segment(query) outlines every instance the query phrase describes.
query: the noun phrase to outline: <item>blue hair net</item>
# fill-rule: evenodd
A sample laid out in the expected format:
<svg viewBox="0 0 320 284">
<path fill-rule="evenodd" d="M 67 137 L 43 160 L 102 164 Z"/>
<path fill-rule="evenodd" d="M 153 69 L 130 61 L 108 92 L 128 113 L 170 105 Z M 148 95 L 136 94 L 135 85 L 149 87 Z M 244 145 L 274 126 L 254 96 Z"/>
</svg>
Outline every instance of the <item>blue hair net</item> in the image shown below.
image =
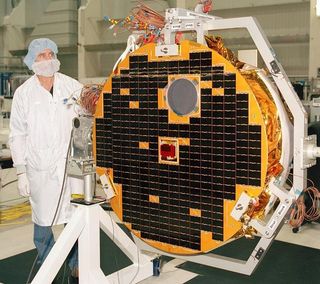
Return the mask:
<svg viewBox="0 0 320 284">
<path fill-rule="evenodd" d="M 30 43 L 28 48 L 28 52 L 23 61 L 27 66 L 30 70 L 32 70 L 32 66 L 38 54 L 42 52 L 43 50 L 48 49 L 52 50 L 56 55 L 58 52 L 58 48 L 55 42 L 47 38 L 38 38 L 40 39 L 35 39 Z"/>
</svg>

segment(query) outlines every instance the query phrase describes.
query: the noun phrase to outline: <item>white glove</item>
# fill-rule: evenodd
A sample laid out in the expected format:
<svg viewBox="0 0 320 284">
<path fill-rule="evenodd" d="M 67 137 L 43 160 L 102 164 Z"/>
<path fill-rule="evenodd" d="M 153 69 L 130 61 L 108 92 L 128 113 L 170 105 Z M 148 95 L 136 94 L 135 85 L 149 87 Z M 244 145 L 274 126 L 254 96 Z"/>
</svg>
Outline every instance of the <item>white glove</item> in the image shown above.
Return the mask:
<svg viewBox="0 0 320 284">
<path fill-rule="evenodd" d="M 18 175 L 18 186 L 19 194 L 24 197 L 29 197 L 30 195 L 30 187 L 28 178 L 26 173 L 23 173 Z"/>
</svg>

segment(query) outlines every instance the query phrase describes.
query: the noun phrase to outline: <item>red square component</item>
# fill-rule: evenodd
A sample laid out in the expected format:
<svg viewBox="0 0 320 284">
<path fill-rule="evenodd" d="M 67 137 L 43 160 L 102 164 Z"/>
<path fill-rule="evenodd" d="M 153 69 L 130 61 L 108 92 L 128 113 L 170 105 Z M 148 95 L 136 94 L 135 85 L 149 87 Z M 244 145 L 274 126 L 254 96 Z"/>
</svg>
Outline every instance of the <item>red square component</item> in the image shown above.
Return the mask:
<svg viewBox="0 0 320 284">
<path fill-rule="evenodd" d="M 179 160 L 179 144 L 178 139 L 174 138 L 168 138 L 160 137 L 159 140 L 159 162 L 161 163 L 174 164 L 178 164 Z"/>
<path fill-rule="evenodd" d="M 160 147 L 161 158 L 164 159 L 170 160 L 171 159 L 175 159 L 176 157 L 176 147 L 173 145 L 166 144 L 162 144 Z"/>
</svg>

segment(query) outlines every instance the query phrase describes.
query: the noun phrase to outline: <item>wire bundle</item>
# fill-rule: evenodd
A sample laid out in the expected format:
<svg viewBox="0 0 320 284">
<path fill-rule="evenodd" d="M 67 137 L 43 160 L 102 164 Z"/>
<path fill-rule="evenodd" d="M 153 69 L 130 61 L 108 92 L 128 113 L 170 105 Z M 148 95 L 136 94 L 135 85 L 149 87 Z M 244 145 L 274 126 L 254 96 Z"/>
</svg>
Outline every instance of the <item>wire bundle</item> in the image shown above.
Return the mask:
<svg viewBox="0 0 320 284">
<path fill-rule="evenodd" d="M 140 38 L 140 42 L 144 44 L 151 42 L 156 42 L 163 39 L 162 38 L 161 32 L 165 24 L 165 18 L 160 14 L 146 5 L 139 1 L 139 4 L 131 10 L 131 14 L 122 20 L 111 19 L 105 16 L 105 20 L 109 21 L 112 25 L 108 28 L 115 29 L 115 35 L 117 34 L 117 30 L 120 28 L 126 29 L 130 31 L 143 31 L 146 33 Z"/>
<path fill-rule="evenodd" d="M 97 84 L 88 84 L 83 87 L 79 100 L 79 103 L 88 114 L 93 115 L 94 115 L 99 97 L 103 87 L 103 85 Z"/>
<path fill-rule="evenodd" d="M 209 13 L 212 9 L 212 0 L 199 0 L 199 4 L 202 4 L 203 6 L 202 11 L 203 9 L 203 13 Z"/>
<path fill-rule="evenodd" d="M 165 18 L 157 12 L 144 4 L 140 2 L 140 4 L 136 7 L 132 9 L 132 18 L 133 16 L 132 25 L 133 29 L 142 30 L 143 30 L 147 29 L 151 31 L 155 31 L 164 28 Z"/>
<path fill-rule="evenodd" d="M 303 191 L 304 195 L 300 196 L 293 205 L 290 215 L 290 219 L 289 223 L 292 227 L 297 228 L 301 226 L 305 220 L 310 222 L 318 220 L 320 217 L 320 193 L 316 187 L 312 186 L 310 186 Z M 307 196 L 307 194 L 311 201 L 311 205 L 309 209 L 306 209 L 305 200 L 305 196 Z"/>
<path fill-rule="evenodd" d="M 317 188 L 313 187 L 310 187 L 305 190 L 305 194 L 309 194 L 308 195 L 312 203 L 312 205 L 309 209 L 305 211 L 304 216 L 305 220 L 310 221 L 310 222 L 318 220 L 320 217 L 320 193 Z"/>
</svg>

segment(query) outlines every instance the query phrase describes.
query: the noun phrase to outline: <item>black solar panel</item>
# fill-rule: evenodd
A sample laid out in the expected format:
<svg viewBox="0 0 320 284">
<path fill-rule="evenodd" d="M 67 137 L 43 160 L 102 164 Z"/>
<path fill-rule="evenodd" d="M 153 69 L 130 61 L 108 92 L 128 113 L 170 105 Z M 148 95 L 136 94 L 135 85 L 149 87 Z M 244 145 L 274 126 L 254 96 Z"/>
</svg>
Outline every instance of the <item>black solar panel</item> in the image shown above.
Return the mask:
<svg viewBox="0 0 320 284">
<path fill-rule="evenodd" d="M 236 93 L 236 74 L 226 72 L 223 66 L 212 66 L 212 51 L 190 53 L 190 60 L 159 62 L 149 62 L 146 55 L 129 56 L 129 70 L 121 70 L 120 74 L 112 76 L 112 93 L 104 93 L 104 118 L 96 118 L 96 147 L 97 167 L 113 168 L 114 182 L 122 185 L 123 222 L 132 223 L 132 229 L 141 232 L 141 237 L 147 239 L 197 250 L 201 250 L 201 231 L 213 232 L 213 240 L 224 241 L 223 199 L 235 200 L 236 184 L 254 186 L 261 186 L 261 125 L 249 125 L 249 93 Z M 202 81 L 211 81 L 213 88 L 224 88 L 224 95 L 212 95 L 211 88 L 201 88 L 201 117 L 190 117 L 190 124 L 168 124 L 168 110 L 158 108 L 158 89 L 168 86 L 168 78 L 169 74 L 198 74 Z M 179 145 L 179 164 L 167 164 L 159 163 L 159 137 L 190 138 L 190 145 Z M 159 202 L 149 202 L 150 195 L 159 197 Z M 200 210 L 200 216 L 190 214 L 190 209 Z M 130 102 L 139 102 L 139 108 L 130 108 Z M 139 147 L 139 142 L 148 142 L 148 147 L 144 149 Z M 121 89 L 129 89 L 128 95 L 121 94 Z"/>
</svg>

